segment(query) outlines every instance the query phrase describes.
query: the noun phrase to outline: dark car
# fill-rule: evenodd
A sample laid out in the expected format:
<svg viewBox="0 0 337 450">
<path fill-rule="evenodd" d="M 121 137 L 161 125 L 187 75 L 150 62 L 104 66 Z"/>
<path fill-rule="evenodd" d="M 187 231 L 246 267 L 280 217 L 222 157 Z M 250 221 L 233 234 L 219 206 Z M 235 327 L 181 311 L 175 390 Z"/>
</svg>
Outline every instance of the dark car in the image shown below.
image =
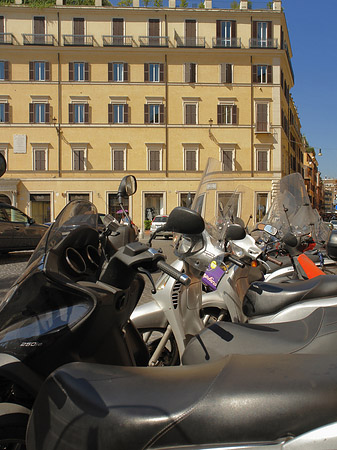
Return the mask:
<svg viewBox="0 0 337 450">
<path fill-rule="evenodd" d="M 23 250 L 31 250 L 35 248 L 44 234 L 48 227 L 45 225 L 35 223 L 35 220 L 31 218 L 18 209 L 5 203 L 0 203 L 0 253 L 6 253 L 10 251 Z"/>
</svg>

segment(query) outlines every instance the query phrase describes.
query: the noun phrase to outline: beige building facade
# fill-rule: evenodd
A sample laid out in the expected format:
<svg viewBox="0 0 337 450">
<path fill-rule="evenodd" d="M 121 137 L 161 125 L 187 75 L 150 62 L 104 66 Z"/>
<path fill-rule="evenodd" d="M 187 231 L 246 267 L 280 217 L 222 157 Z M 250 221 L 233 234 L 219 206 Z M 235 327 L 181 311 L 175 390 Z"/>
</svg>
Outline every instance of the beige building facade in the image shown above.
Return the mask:
<svg viewBox="0 0 337 450">
<path fill-rule="evenodd" d="M 0 150 L 6 157 L 9 172 L 0 180 L 1 199 L 13 203 L 40 222 L 51 222 L 64 206 L 73 198 L 85 198 L 93 202 L 101 213 L 111 212 L 118 217 L 116 194 L 120 180 L 126 174 L 134 174 L 138 181 L 138 190 L 127 206 L 135 223 L 143 230 L 145 220 L 155 215 L 169 213 L 176 205 L 184 205 L 188 192 L 195 192 L 208 157 L 219 159 L 223 165 L 223 180 L 215 187 L 224 202 L 239 185 L 248 185 L 252 193 L 250 198 L 239 198 L 239 212 L 245 220 L 252 213 L 254 223 L 261 218 L 270 200 L 274 183 L 283 176 L 294 171 L 303 171 L 302 147 L 292 144 L 300 141 L 300 123 L 290 92 L 294 79 L 291 63 L 291 50 L 285 16 L 279 0 L 275 0 L 261 9 L 248 9 L 248 2 L 241 0 L 239 9 L 215 9 L 209 0 L 205 4 L 206 8 L 146 7 L 116 7 L 94 6 L 65 6 L 58 0 L 56 6 L 36 9 L 18 4 L 0 7 Z"/>
</svg>

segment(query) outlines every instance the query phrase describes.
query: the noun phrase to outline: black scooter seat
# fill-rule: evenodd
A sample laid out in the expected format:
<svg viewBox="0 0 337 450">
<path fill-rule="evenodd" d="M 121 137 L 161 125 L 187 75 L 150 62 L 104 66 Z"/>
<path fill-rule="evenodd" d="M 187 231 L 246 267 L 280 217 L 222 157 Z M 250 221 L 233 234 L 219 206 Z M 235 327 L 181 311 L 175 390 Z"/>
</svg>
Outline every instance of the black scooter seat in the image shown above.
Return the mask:
<svg viewBox="0 0 337 450">
<path fill-rule="evenodd" d="M 217 360 L 231 354 L 241 354 L 245 355 L 258 353 L 263 354 L 287 354 L 296 353 L 337 355 L 337 307 L 318 308 L 307 317 L 298 321 L 268 324 L 244 324 L 225 322 L 217 322 L 202 330 L 199 334 L 192 338 L 186 347 L 183 357 L 183 364 L 198 364 Z"/>
<path fill-rule="evenodd" d="M 288 284 L 282 283 L 254 282 L 248 290 L 245 296 L 242 307 L 244 314 L 248 317 L 271 314 L 275 313 L 294 303 L 327 297 L 337 296 L 337 275 L 322 275 L 308 280 L 302 280 Z"/>
<path fill-rule="evenodd" d="M 318 355 L 255 355 L 248 356 L 232 355 L 210 364 L 183 367 L 127 367 L 107 366 L 83 363 L 72 363 L 57 369 L 45 382 L 34 406 L 27 432 L 27 450 L 130 450 L 153 449 L 205 445 L 213 446 L 229 443 L 273 443 L 294 437 L 337 420 L 337 365 L 334 357 Z"/>
</svg>

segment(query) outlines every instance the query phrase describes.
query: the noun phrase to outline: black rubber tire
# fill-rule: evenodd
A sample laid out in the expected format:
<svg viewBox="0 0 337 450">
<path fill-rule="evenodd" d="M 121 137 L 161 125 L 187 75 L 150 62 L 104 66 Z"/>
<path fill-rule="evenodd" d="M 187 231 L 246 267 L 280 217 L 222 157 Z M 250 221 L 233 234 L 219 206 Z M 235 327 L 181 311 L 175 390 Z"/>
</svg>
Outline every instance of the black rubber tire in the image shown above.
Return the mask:
<svg viewBox="0 0 337 450">
<path fill-rule="evenodd" d="M 29 416 L 29 414 L 18 411 L 0 415 L 0 450 L 26 450 L 25 440 L 26 430 Z"/>
</svg>

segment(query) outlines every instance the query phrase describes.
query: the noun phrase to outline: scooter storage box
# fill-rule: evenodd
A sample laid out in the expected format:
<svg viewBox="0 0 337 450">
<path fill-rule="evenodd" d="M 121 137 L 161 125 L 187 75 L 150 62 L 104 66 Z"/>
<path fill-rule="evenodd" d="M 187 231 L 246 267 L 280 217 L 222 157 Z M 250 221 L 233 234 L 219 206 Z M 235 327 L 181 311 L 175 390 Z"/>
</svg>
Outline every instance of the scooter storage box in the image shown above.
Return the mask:
<svg viewBox="0 0 337 450">
<path fill-rule="evenodd" d="M 332 230 L 327 244 L 327 252 L 330 258 L 334 260 L 337 260 L 337 230 Z"/>
</svg>

